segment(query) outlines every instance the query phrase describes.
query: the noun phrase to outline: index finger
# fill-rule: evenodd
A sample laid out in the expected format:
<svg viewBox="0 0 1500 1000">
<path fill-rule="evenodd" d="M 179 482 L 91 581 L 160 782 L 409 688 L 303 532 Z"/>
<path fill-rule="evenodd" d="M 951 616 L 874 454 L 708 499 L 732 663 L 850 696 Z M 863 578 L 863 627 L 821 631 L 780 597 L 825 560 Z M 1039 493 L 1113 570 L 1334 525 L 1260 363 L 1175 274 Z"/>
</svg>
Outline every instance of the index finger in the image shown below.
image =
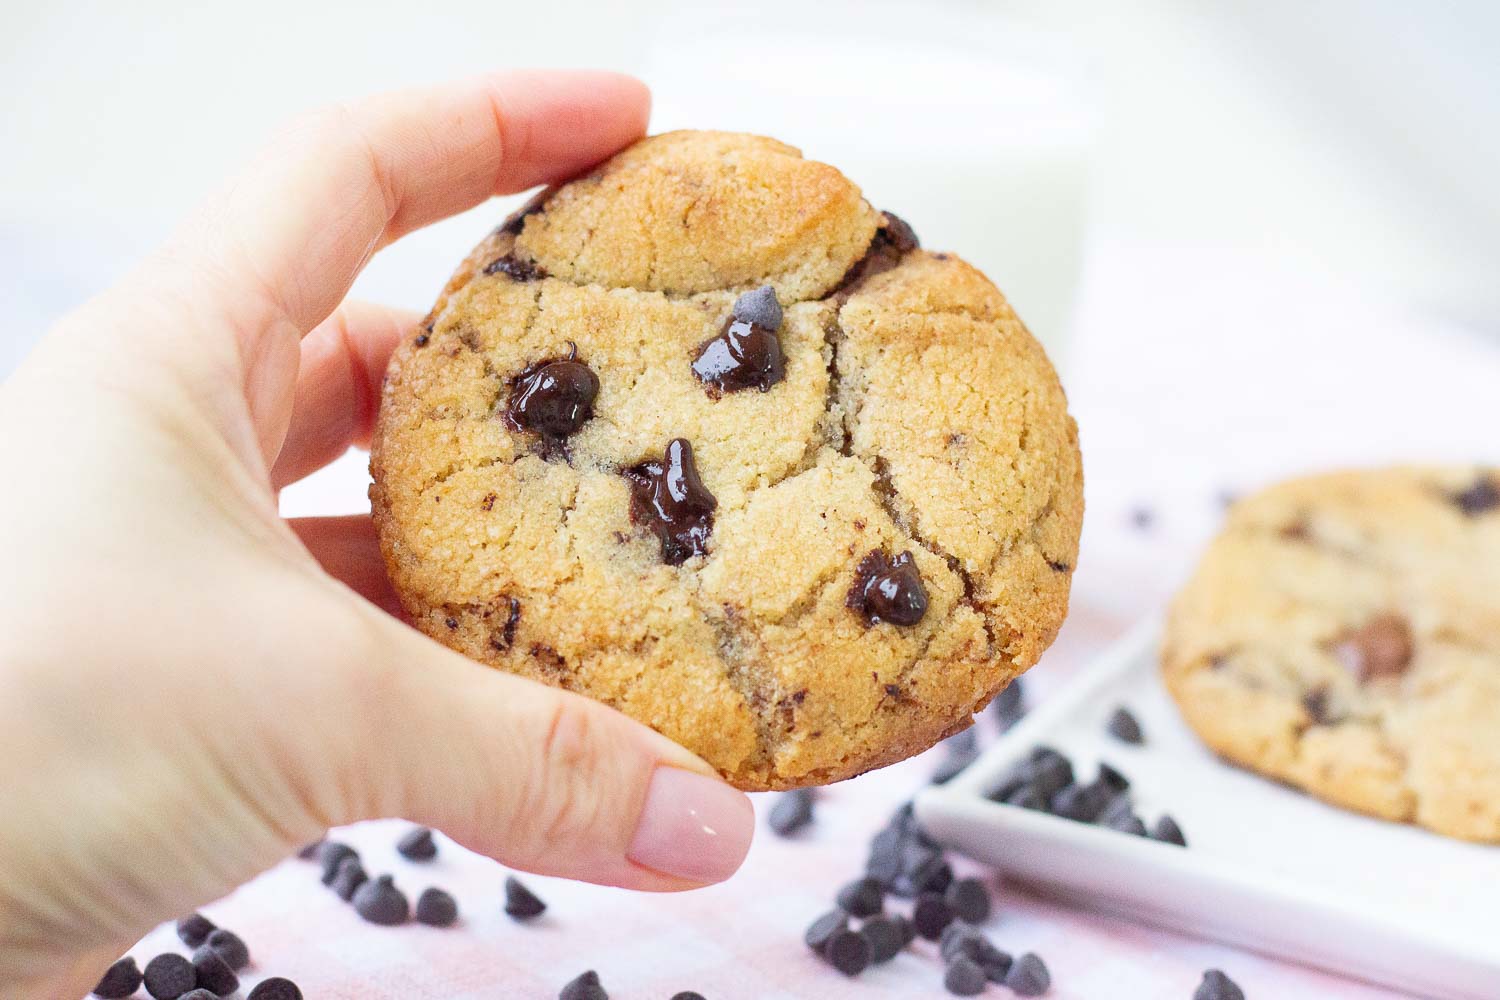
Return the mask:
<svg viewBox="0 0 1500 1000">
<path fill-rule="evenodd" d="M 385 95 L 309 115 L 294 124 L 180 234 L 167 260 L 213 265 L 211 272 L 231 278 L 233 287 L 212 290 L 218 307 L 239 309 L 234 328 L 244 330 L 246 310 L 268 311 L 265 322 L 288 321 L 305 334 L 333 312 L 372 253 L 406 233 L 476 205 L 488 197 L 570 177 L 643 135 L 649 110 L 649 93 L 641 82 L 622 74 L 588 71 L 527 71 L 495 74 L 428 89 Z"/>
</svg>

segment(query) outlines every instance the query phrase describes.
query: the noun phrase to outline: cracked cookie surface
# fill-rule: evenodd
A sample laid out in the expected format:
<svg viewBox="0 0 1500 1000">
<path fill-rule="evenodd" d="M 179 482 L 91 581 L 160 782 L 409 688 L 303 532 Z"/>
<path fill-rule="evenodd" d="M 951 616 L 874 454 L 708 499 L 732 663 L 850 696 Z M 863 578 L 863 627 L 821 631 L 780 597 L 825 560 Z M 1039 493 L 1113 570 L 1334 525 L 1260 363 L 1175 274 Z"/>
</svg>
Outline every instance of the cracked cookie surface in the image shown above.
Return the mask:
<svg viewBox="0 0 1500 1000">
<path fill-rule="evenodd" d="M 1325 475 L 1284 483 L 1239 502 L 1171 609 L 1162 650 L 1163 677 L 1188 722 L 1211 748 L 1234 762 L 1294 785 L 1334 804 L 1478 842 L 1500 842 L 1500 471 L 1466 468 L 1395 468 Z"/>
<path fill-rule="evenodd" d="M 426 321 L 393 357 L 372 449 L 372 508 L 393 582 L 417 628 L 482 662 L 598 698 L 679 741 L 744 789 L 782 788 L 838 780 L 914 754 L 954 731 L 1048 647 L 1065 614 L 1083 507 L 1076 429 L 1051 364 L 993 284 L 955 256 L 922 252 L 903 222 L 874 210 L 839 172 L 769 138 L 683 131 L 644 140 L 587 175 L 546 193 L 488 237 L 459 268 Z M 745 384 L 708 385 L 693 366 L 712 340 L 726 338 L 738 316 L 735 350 L 775 351 Z M 850 607 L 855 586 L 875 588 L 868 597 L 891 621 Z M 871 584 L 869 556 L 891 571 Z"/>
</svg>

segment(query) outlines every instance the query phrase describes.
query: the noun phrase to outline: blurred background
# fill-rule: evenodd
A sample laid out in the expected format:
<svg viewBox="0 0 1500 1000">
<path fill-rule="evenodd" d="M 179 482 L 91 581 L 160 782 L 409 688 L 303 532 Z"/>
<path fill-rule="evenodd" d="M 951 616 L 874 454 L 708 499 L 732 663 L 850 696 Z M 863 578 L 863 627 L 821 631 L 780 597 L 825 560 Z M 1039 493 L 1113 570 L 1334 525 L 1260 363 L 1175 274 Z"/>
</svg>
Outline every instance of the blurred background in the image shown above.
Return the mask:
<svg viewBox="0 0 1500 1000">
<path fill-rule="evenodd" d="M 771 133 L 843 168 L 878 205 L 906 217 L 929 247 L 957 250 L 990 272 L 1058 361 L 1081 423 L 1090 483 L 1089 557 L 1106 568 L 1122 522 L 1142 504 L 1157 510 L 1157 530 L 1187 542 L 1213 526 L 1218 495 L 1302 468 L 1401 459 L 1495 459 L 1500 300 L 1500 6 L 1486 1 L 1335 0 L 1208 4 L 1179 0 L 1092 3 L 1046 0 L 712 4 L 657 1 L 544 3 L 261 0 L 257 4 L 62 1 L 5 5 L 0 15 L 0 178 L 0 377 L 59 313 L 116 278 L 291 114 L 330 101 L 507 66 L 586 65 L 636 71 L 656 88 L 656 127 L 743 128 Z M 425 309 L 455 263 L 506 210 L 493 203 L 405 239 L 375 261 L 355 288 L 359 296 Z M 364 459 L 353 457 L 283 497 L 297 513 L 361 507 Z M 1120 553 L 1153 594 L 1172 580 L 1156 560 Z M 1118 576 L 1081 574 L 1087 592 L 1121 592 Z"/>
</svg>

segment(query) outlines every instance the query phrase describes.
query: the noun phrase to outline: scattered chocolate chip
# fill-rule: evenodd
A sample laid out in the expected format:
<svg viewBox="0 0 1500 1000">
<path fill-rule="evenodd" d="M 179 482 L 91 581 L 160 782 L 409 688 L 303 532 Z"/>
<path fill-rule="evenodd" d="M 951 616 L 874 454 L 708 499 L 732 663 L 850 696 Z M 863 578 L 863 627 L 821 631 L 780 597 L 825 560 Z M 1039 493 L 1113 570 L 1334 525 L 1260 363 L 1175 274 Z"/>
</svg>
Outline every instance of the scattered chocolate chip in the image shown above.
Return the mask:
<svg viewBox="0 0 1500 1000">
<path fill-rule="evenodd" d="M 182 995 L 181 1000 L 220 1000 L 220 994 L 205 988 L 196 988 Z"/>
<path fill-rule="evenodd" d="M 988 891 L 980 880 L 975 878 L 962 878 L 954 881 L 947 889 L 945 897 L 957 919 L 970 923 L 976 924 L 984 922 L 990 915 L 992 906 Z"/>
<path fill-rule="evenodd" d="M 773 832 L 784 837 L 789 836 L 809 825 L 813 819 L 813 792 L 806 787 L 785 792 L 777 796 L 769 812 L 768 822 Z"/>
<path fill-rule="evenodd" d="M 845 885 L 837 894 L 836 900 L 840 908 L 852 916 L 859 918 L 871 917 L 881 912 L 884 904 L 884 891 L 882 886 L 876 879 L 864 877 Z"/>
<path fill-rule="evenodd" d="M 211 945 L 205 943 L 194 952 L 192 962 L 194 968 L 197 986 L 208 990 L 213 994 L 219 996 L 229 996 L 239 988 L 239 979 L 224 957 Z"/>
<path fill-rule="evenodd" d="M 946 929 L 940 941 L 940 954 L 945 961 L 951 961 L 960 956 L 966 957 L 980 966 L 991 981 L 1002 982 L 1012 963 L 1011 955 L 996 948 L 978 929 L 965 924 L 956 922 Z"/>
<path fill-rule="evenodd" d="M 717 335 L 702 344 L 691 365 L 692 372 L 714 395 L 725 392 L 735 392 L 753 388 L 765 393 L 785 378 L 785 354 L 775 329 L 731 316 Z"/>
<path fill-rule="evenodd" d="M 1130 788 L 1130 782 L 1122 773 L 1107 763 L 1101 762 L 1098 767 L 1097 780 L 1116 793 L 1122 793 Z"/>
<path fill-rule="evenodd" d="M 517 920 L 529 920 L 539 916 L 546 910 L 546 904 L 519 880 L 514 876 L 508 876 L 505 882 L 505 913 Z"/>
<path fill-rule="evenodd" d="M 350 857 L 359 858 L 358 853 L 350 847 L 341 843 L 326 840 L 319 851 L 318 858 L 322 871 L 321 880 L 324 885 L 331 885 L 343 860 Z"/>
<path fill-rule="evenodd" d="M 436 927 L 448 927 L 455 923 L 458 917 L 458 910 L 456 901 L 452 895 L 441 889 L 433 887 L 425 890 L 418 898 L 414 911 L 414 917 L 420 923 Z"/>
<path fill-rule="evenodd" d="M 547 277 L 546 270 L 532 261 L 516 257 L 513 253 L 507 253 L 489 264 L 483 269 L 485 275 L 503 274 L 514 281 L 529 282 Z"/>
<path fill-rule="evenodd" d="M 176 922 L 176 932 L 179 939 L 189 948 L 195 948 L 204 943 L 210 933 L 215 930 L 217 925 L 199 913 L 194 913 L 180 919 Z"/>
<path fill-rule="evenodd" d="M 866 875 L 886 887 L 891 886 L 901 872 L 902 862 L 902 836 L 898 830 L 887 829 L 882 831 L 872 840 L 870 853 L 866 865 Z"/>
<path fill-rule="evenodd" d="M 576 345 L 570 345 L 570 354 L 565 358 L 549 358 L 531 364 L 511 379 L 511 393 L 505 412 L 506 423 L 514 429 L 535 433 L 554 447 L 578 431 L 593 415 L 593 406 L 600 389 L 599 379 L 588 365 L 577 359 Z"/>
<path fill-rule="evenodd" d="M 704 554 L 713 524 L 713 514 L 718 502 L 704 485 L 697 469 L 691 444 L 683 438 L 677 438 L 668 443 L 662 460 L 650 460 L 625 470 L 624 474 L 631 485 L 631 518 L 634 523 L 645 523 L 656 534 L 660 542 L 663 562 L 676 566 L 694 556 Z"/>
<path fill-rule="evenodd" d="M 396 849 L 400 855 L 411 861 L 429 861 L 436 857 L 437 849 L 432 829 L 418 825 L 410 830 L 399 839 Z"/>
<path fill-rule="evenodd" d="M 871 964 L 872 948 L 870 941 L 859 932 L 844 929 L 835 932 L 824 945 L 823 954 L 827 961 L 836 969 L 847 976 L 853 977 L 864 971 Z"/>
<path fill-rule="evenodd" d="M 953 881 L 952 868 L 939 852 L 921 845 L 912 845 L 907 850 L 906 864 L 902 875 L 892 889 L 897 895 L 914 896 L 924 893 L 944 893 Z"/>
<path fill-rule="evenodd" d="M 1116 793 L 1101 782 L 1096 781 L 1086 785 L 1070 784 L 1055 794 L 1049 804 L 1049 811 L 1058 816 L 1078 822 L 1090 823 L 1097 819 Z"/>
<path fill-rule="evenodd" d="M 1015 959 L 1005 978 L 1005 985 L 1021 996 L 1038 996 L 1044 994 L 1050 987 L 1050 973 L 1040 958 L 1032 953 L 1026 953 Z"/>
<path fill-rule="evenodd" d="M 870 627 L 885 622 L 900 626 L 914 626 L 924 617 L 928 606 L 928 596 L 911 553 L 903 552 L 892 559 L 883 550 L 872 550 L 859 564 L 846 602 Z"/>
<path fill-rule="evenodd" d="M 594 970 L 588 970 L 566 984 L 558 994 L 558 1000 L 608 1000 L 608 995 L 602 986 L 599 976 Z"/>
<path fill-rule="evenodd" d="M 1132 526 L 1139 531 L 1148 531 L 1154 526 L 1156 518 L 1155 513 L 1149 508 L 1141 506 L 1133 508 L 1130 513 L 1130 521 Z"/>
<path fill-rule="evenodd" d="M 142 978 L 147 992 L 156 1000 L 177 1000 L 196 987 L 196 976 L 193 965 L 186 957 L 173 953 L 163 953 L 153 958 L 146 966 Z"/>
<path fill-rule="evenodd" d="M 804 940 L 809 948 L 821 954 L 830 939 L 836 934 L 848 928 L 848 915 L 842 909 L 834 909 L 815 919 L 805 931 Z"/>
<path fill-rule="evenodd" d="M 908 941 L 908 932 L 905 919 L 897 916 L 876 915 L 865 921 L 859 931 L 869 942 L 871 951 L 870 960 L 872 964 L 881 964 L 893 958 L 904 948 Z"/>
<path fill-rule="evenodd" d="M 945 784 L 964 770 L 979 757 L 979 749 L 974 728 L 970 727 L 943 741 L 942 746 L 948 751 L 935 770 L 930 780 L 934 784 Z"/>
<path fill-rule="evenodd" d="M 1120 706 L 1111 714 L 1106 727 L 1110 735 L 1126 743 L 1134 745 L 1140 745 L 1144 743 L 1144 735 L 1138 720 L 1127 708 Z"/>
<path fill-rule="evenodd" d="M 298 853 L 298 858 L 304 860 L 316 860 L 326 840 L 321 839 L 309 843 L 300 849 Z"/>
<path fill-rule="evenodd" d="M 91 993 L 104 1000 L 121 1000 L 134 994 L 142 984 L 142 974 L 134 958 L 127 956 L 118 960 L 107 969 Z"/>
<path fill-rule="evenodd" d="M 236 973 L 249 965 L 250 955 L 248 947 L 240 937 L 227 929 L 219 928 L 210 933 L 205 942 L 205 946 L 213 949 Z"/>
<path fill-rule="evenodd" d="M 356 912 L 366 921 L 379 925 L 392 926 L 405 923 L 410 913 L 409 903 L 405 894 L 395 887 L 392 875 L 382 875 L 372 881 L 367 881 L 355 893 L 353 901 Z"/>
<path fill-rule="evenodd" d="M 359 858 L 355 857 L 348 857 L 342 861 L 332 883 L 331 887 L 340 898 L 347 902 L 351 900 L 358 888 L 368 881 L 368 876 Z"/>
<path fill-rule="evenodd" d="M 912 912 L 912 922 L 918 934 L 929 940 L 938 940 L 942 932 L 954 919 L 953 910 L 943 896 L 936 892 L 925 892 L 918 896 Z"/>
<path fill-rule="evenodd" d="M 1067 757 L 1050 748 L 1043 747 L 1033 752 L 1031 784 L 1045 801 L 1050 801 L 1051 797 L 1074 780 L 1074 773 L 1071 763 Z"/>
<path fill-rule="evenodd" d="M 1049 802 L 1045 795 L 1033 785 L 1028 784 L 1018 789 L 1005 800 L 1006 804 L 1035 811 L 1047 811 Z"/>
<path fill-rule="evenodd" d="M 694 991 L 682 991 L 672 996 L 671 1000 L 706 1000 L 702 995 Z"/>
<path fill-rule="evenodd" d="M 295 983 L 282 977 L 271 977 L 263 981 L 251 990 L 247 1000 L 303 1000 L 303 995 Z"/>
<path fill-rule="evenodd" d="M 1472 485 L 1451 495 L 1452 502 L 1466 516 L 1473 518 L 1490 512 L 1500 507 L 1500 488 L 1493 477 L 1481 474 Z"/>
<path fill-rule="evenodd" d="M 1362 683 L 1378 678 L 1395 677 L 1403 674 L 1411 662 L 1414 646 L 1410 627 L 1402 616 L 1392 613 L 1384 613 L 1371 618 L 1363 625 L 1347 633 L 1334 647 L 1333 654 L 1355 678 Z"/>
<path fill-rule="evenodd" d="M 1128 813 L 1114 818 L 1106 824 L 1109 828 L 1120 832 L 1143 837 L 1147 836 L 1147 830 L 1142 819 L 1133 813 Z"/>
<path fill-rule="evenodd" d="M 1172 817 L 1164 814 L 1157 820 L 1150 833 L 1151 839 L 1186 847 L 1186 839 L 1180 827 Z"/>
<path fill-rule="evenodd" d="M 991 711 L 1001 732 L 1005 732 L 1025 715 L 1024 687 L 1020 678 L 1016 678 L 997 694 L 991 703 Z"/>
<path fill-rule="evenodd" d="M 1245 995 L 1242 989 L 1221 971 L 1216 969 L 1204 971 L 1203 980 L 1193 994 L 1193 1000 L 1245 1000 Z"/>
<path fill-rule="evenodd" d="M 949 993 L 959 996 L 976 996 L 985 990 L 988 978 L 985 969 L 965 955 L 959 953 L 947 966 L 944 976 L 944 987 Z"/>
</svg>

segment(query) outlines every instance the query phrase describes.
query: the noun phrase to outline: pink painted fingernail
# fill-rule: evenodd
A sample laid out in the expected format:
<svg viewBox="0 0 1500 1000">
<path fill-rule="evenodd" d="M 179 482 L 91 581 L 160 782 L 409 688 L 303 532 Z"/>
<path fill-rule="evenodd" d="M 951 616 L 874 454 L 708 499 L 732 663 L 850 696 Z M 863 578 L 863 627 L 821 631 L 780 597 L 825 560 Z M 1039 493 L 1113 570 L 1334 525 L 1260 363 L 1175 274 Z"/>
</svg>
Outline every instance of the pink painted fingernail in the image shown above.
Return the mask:
<svg viewBox="0 0 1500 1000">
<path fill-rule="evenodd" d="M 719 780 L 670 766 L 658 766 L 653 774 L 644 806 L 627 855 L 631 862 L 661 873 L 696 882 L 709 883 L 723 881 L 738 869 L 748 850 L 754 827 L 754 813 L 747 796 Z"/>
</svg>

